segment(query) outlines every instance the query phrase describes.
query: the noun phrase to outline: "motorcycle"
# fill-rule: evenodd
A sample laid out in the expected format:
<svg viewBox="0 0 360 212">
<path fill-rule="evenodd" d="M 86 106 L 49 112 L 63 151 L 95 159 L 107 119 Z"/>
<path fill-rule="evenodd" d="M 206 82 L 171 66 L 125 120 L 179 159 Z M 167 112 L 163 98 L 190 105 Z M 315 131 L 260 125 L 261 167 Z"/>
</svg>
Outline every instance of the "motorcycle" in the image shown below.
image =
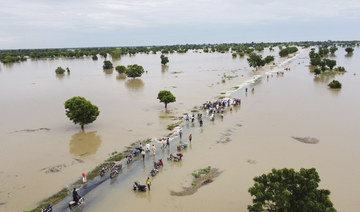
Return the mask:
<svg viewBox="0 0 360 212">
<path fill-rule="evenodd" d="M 153 168 L 150 172 L 151 176 L 154 177 L 159 171 L 157 169 Z"/>
<path fill-rule="evenodd" d="M 52 206 L 50 202 L 46 207 L 41 210 L 41 212 L 52 212 Z"/>
<path fill-rule="evenodd" d="M 108 170 L 108 168 L 104 166 L 99 170 L 99 174 L 102 178 Z"/>
<path fill-rule="evenodd" d="M 111 179 L 118 175 L 119 172 L 122 168 L 122 164 L 121 163 L 117 163 L 119 164 L 115 164 L 111 169 L 110 176 Z"/>
<path fill-rule="evenodd" d="M 133 189 L 134 191 L 138 190 L 139 191 L 146 192 L 146 185 L 140 185 L 138 182 L 134 182 Z"/>
<path fill-rule="evenodd" d="M 70 201 L 68 205 L 70 210 L 73 210 L 80 206 L 80 205 L 84 203 L 84 198 L 82 197 L 78 200 L 77 204 L 75 201 Z"/>
<path fill-rule="evenodd" d="M 177 146 L 177 150 L 180 151 L 183 149 L 187 148 L 187 144 L 180 144 Z"/>
<path fill-rule="evenodd" d="M 162 159 L 159 159 L 158 162 L 154 162 L 154 168 L 156 169 L 160 167 L 160 166 L 164 166 L 163 165 Z"/>
<path fill-rule="evenodd" d="M 174 160 L 173 161 L 177 162 L 181 160 L 183 156 L 183 154 L 179 153 L 177 154 L 176 155 L 176 156 L 172 154 L 170 154 L 170 156 L 166 159 L 170 160 Z"/>
<path fill-rule="evenodd" d="M 127 157 L 126 155 L 127 159 L 127 164 L 128 164 L 132 161 L 133 155 L 131 154 L 130 153 Z"/>
</svg>

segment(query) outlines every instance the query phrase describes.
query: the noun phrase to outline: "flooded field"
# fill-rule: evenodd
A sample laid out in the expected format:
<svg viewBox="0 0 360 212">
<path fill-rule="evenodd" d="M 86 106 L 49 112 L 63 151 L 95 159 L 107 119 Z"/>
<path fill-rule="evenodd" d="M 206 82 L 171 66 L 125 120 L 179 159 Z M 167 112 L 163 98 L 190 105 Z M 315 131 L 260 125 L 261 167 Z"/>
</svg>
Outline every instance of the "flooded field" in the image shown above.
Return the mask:
<svg viewBox="0 0 360 212">
<path fill-rule="evenodd" d="M 344 85 L 340 91 L 332 91 L 326 87 L 331 78 L 314 78 L 308 67 L 308 54 L 306 50 L 287 65 L 292 69 L 281 77 L 272 72 L 267 79 L 265 72 L 271 72 L 271 68 L 267 66 L 254 74 L 248 66 L 246 59 L 231 58 L 231 54 L 208 54 L 192 52 L 184 54 L 170 54 L 168 67 L 161 67 L 159 55 L 138 55 L 113 61 L 114 65 L 127 65 L 137 63 L 149 72 L 136 80 L 119 78 L 116 71 L 104 72 L 102 68 L 102 60 L 80 59 L 69 60 L 63 59 L 30 61 L 9 66 L 0 65 L 1 110 L 0 135 L 0 211 L 21 211 L 33 208 L 38 201 L 54 193 L 80 177 L 82 172 L 87 172 L 105 159 L 113 150 L 120 150 L 136 140 L 167 135 L 166 126 L 183 113 L 236 87 L 257 78 L 256 83 L 246 86 L 255 90 L 246 94 L 243 88 L 230 95 L 242 99 L 242 106 L 226 113 L 223 120 L 217 119 L 213 123 L 206 120 L 203 128 L 198 127 L 198 123 L 183 125 L 185 141 L 189 133 L 193 133 L 193 143 L 186 149 L 182 163 L 166 162 L 158 175 L 153 179 L 151 193 L 134 193 L 131 189 L 133 181 L 137 180 L 144 184 L 152 165 L 152 158 L 147 157 L 145 162 L 137 161 L 114 180 L 106 182 L 87 195 L 83 211 L 100 211 L 139 210 L 156 211 L 168 209 L 175 211 L 216 211 L 220 210 L 245 211 L 252 198 L 247 191 L 253 184 L 252 177 L 269 172 L 273 168 L 287 167 L 296 169 L 316 167 L 322 180 L 320 186 L 331 191 L 330 197 L 338 211 L 358 211 L 360 207 L 358 202 L 360 186 L 354 183 L 360 177 L 358 148 L 360 113 L 356 112 L 360 105 L 360 74 L 358 68 L 360 59 L 357 47 L 352 57 L 346 57 L 343 48 L 336 53 L 338 65 L 344 66 L 348 71 L 343 75 L 334 76 Z M 94 123 L 86 127 L 83 133 L 65 117 L 64 102 L 73 96 L 83 96 L 99 107 L 100 115 Z M 193 171 L 209 165 L 223 172 L 211 183 L 202 187 L 194 195 L 179 197 L 170 195 L 170 191 L 179 191 L 184 187 L 191 185 Z M 157 92 L 163 89 L 172 90 L 178 101 L 168 105 L 169 111 L 156 99 Z M 72 73 L 58 78 L 53 71 L 59 66 L 69 67 Z M 297 141 L 291 137 L 316 138 L 319 142 L 312 144 Z M 221 77 L 224 73 L 228 76 L 238 76 L 222 82 Z M 275 63 L 279 64 L 286 60 L 276 57 Z M 166 158 L 169 153 L 166 149 L 160 157 Z M 178 143 L 176 138 L 171 145 Z M 278 56 L 277 51 L 270 53 Z"/>
</svg>

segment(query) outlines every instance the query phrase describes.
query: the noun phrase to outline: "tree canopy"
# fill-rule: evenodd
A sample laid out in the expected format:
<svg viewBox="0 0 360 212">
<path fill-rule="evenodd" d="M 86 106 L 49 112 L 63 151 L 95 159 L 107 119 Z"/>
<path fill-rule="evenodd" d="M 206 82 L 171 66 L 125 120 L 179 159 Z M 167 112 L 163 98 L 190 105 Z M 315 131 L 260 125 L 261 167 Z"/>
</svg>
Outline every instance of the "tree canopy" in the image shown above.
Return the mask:
<svg viewBox="0 0 360 212">
<path fill-rule="evenodd" d="M 350 54 L 353 53 L 354 49 L 350 47 L 348 47 L 344 50 L 348 53 L 346 54 Z"/>
<path fill-rule="evenodd" d="M 128 65 L 125 73 L 128 77 L 137 78 L 135 77 L 140 77 L 144 72 L 144 71 L 143 67 L 136 64 L 132 65 Z"/>
<path fill-rule="evenodd" d="M 176 97 L 174 96 L 173 95 L 170 91 L 164 90 L 160 91 L 159 91 L 157 99 L 158 99 L 165 104 L 165 108 L 167 108 L 167 104 L 170 103 L 174 102 L 176 101 Z"/>
<path fill-rule="evenodd" d="M 264 62 L 267 64 L 274 61 L 275 57 L 274 59 L 274 56 L 269 55 L 264 58 Z"/>
<path fill-rule="evenodd" d="M 122 66 L 116 66 L 115 68 L 118 73 L 121 74 L 125 73 L 127 69 L 125 68 L 127 67 L 120 65 Z"/>
<path fill-rule="evenodd" d="M 338 89 L 342 87 L 342 85 L 339 81 L 335 80 L 334 80 L 328 84 L 329 87 L 333 89 Z"/>
<path fill-rule="evenodd" d="M 70 120 L 77 124 L 81 125 L 82 130 L 83 129 L 85 125 L 89 124 L 96 120 L 100 112 L 97 106 L 91 104 L 91 102 L 82 97 L 78 96 L 77 96 L 67 100 L 64 105 L 65 105 L 66 114 Z"/>
<path fill-rule="evenodd" d="M 283 57 L 284 57 L 292 53 L 294 53 L 298 51 L 298 48 L 296 47 L 286 47 L 285 49 L 281 49 L 279 53 L 280 56 Z"/>
<path fill-rule="evenodd" d="M 61 67 L 57 67 L 55 71 L 57 75 L 58 74 L 64 74 L 65 73 L 65 69 L 64 69 Z"/>
<path fill-rule="evenodd" d="M 104 62 L 103 69 L 112 69 L 113 68 L 113 64 L 109 61 L 105 60 Z"/>
<path fill-rule="evenodd" d="M 161 59 L 161 63 L 162 65 L 166 65 L 169 61 L 168 57 L 162 54 L 160 57 Z"/>
<path fill-rule="evenodd" d="M 248 60 L 247 58 L 250 67 L 253 67 L 257 69 L 257 67 L 263 66 L 265 65 L 265 61 L 263 60 L 261 55 L 257 55 L 256 53 L 251 53 L 249 56 Z"/>
<path fill-rule="evenodd" d="M 329 190 L 322 189 L 318 189 L 318 183 L 320 182 L 320 178 L 315 168 L 307 169 L 302 168 L 299 172 L 285 168 L 278 170 L 273 168 L 271 173 L 262 175 L 254 178 L 255 183 L 254 186 L 249 188 L 249 193 L 256 198 L 253 199 L 253 204 L 248 206 L 248 210 L 251 212 L 274 211 L 305 212 L 320 211 L 335 212 L 336 210 L 329 198 L 330 192 Z"/>
</svg>

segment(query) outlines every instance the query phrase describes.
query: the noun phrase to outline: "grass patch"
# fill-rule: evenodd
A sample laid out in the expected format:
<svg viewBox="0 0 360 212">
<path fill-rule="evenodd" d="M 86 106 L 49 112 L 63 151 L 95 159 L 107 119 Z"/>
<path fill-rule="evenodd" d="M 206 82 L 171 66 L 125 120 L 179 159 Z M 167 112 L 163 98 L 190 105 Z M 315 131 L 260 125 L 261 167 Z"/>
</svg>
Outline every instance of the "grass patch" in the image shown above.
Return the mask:
<svg viewBox="0 0 360 212">
<path fill-rule="evenodd" d="M 211 168 L 211 166 L 206 167 L 208 168 L 200 169 L 198 170 L 193 172 L 192 175 L 196 178 L 202 177 L 201 176 L 206 174 L 210 172 Z"/>
<path fill-rule="evenodd" d="M 119 161 L 122 159 L 123 159 L 123 154 L 121 153 L 117 153 L 111 156 L 111 157 L 106 160 L 106 162 L 110 162 Z"/>
<path fill-rule="evenodd" d="M 238 86 L 234 86 L 233 89 L 238 89 L 240 87 Z"/>
<path fill-rule="evenodd" d="M 337 74 L 334 72 L 330 71 L 327 71 L 323 72 L 319 75 L 324 76 L 334 76 Z"/>
<path fill-rule="evenodd" d="M 46 207 L 50 202 L 53 205 L 59 202 L 67 196 L 69 195 L 69 190 L 67 188 L 63 188 L 62 190 L 45 200 L 40 203 L 40 205 L 36 208 L 30 211 L 31 212 L 40 212 L 42 208 Z"/>
<path fill-rule="evenodd" d="M 175 127 L 179 126 L 179 123 L 176 123 L 168 125 L 167 129 L 169 130 L 173 130 Z"/>
<path fill-rule="evenodd" d="M 222 92 L 219 94 L 224 95 L 225 95 L 225 92 Z"/>
<path fill-rule="evenodd" d="M 191 112 L 195 113 L 196 112 L 200 112 L 196 109 L 192 109 Z"/>
</svg>

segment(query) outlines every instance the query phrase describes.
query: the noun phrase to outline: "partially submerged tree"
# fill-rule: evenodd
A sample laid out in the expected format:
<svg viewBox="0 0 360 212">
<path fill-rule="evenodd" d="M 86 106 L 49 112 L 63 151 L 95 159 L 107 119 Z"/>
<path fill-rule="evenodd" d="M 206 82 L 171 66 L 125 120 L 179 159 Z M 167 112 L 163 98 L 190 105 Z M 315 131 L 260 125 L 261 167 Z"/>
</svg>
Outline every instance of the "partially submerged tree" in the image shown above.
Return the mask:
<svg viewBox="0 0 360 212">
<path fill-rule="evenodd" d="M 176 101 L 176 97 L 174 96 L 173 95 L 170 91 L 164 90 L 160 91 L 159 91 L 157 99 L 158 99 L 165 104 L 165 108 L 167 108 L 167 104 L 170 103 L 174 102 Z"/>
<path fill-rule="evenodd" d="M 354 49 L 350 47 L 348 47 L 344 50 L 348 53 L 346 54 L 350 54 L 353 53 Z"/>
<path fill-rule="evenodd" d="M 326 59 L 324 59 L 326 66 L 328 66 L 331 71 L 336 65 L 336 60 Z"/>
<path fill-rule="evenodd" d="M 126 70 L 125 73 L 128 77 L 130 77 L 134 78 L 139 77 L 144 73 L 144 71 L 143 67 L 136 64 L 132 65 L 128 65 Z"/>
<path fill-rule="evenodd" d="M 57 67 L 55 71 L 57 75 L 58 74 L 64 74 L 65 73 L 65 69 L 64 69 L 61 67 Z"/>
<path fill-rule="evenodd" d="M 125 73 L 127 69 L 125 68 L 127 67 L 120 65 L 122 66 L 116 66 L 115 68 L 118 73 L 121 74 Z"/>
<path fill-rule="evenodd" d="M 254 67 L 256 70 L 259 66 L 260 67 L 265 65 L 265 61 L 263 60 L 261 55 L 257 55 L 256 53 L 251 53 L 249 56 L 248 60 L 247 58 L 250 67 Z"/>
<path fill-rule="evenodd" d="M 97 106 L 91 104 L 91 102 L 82 97 L 78 96 L 74 97 L 67 100 L 64 105 L 65 105 L 66 114 L 69 118 L 72 121 L 76 124 L 82 125 L 81 126 L 81 128 L 84 129 L 84 125 L 90 124 L 91 123 L 96 120 L 100 112 Z"/>
<path fill-rule="evenodd" d="M 333 89 L 339 89 L 343 86 L 342 85 L 339 81 L 336 80 L 334 80 L 328 84 L 329 87 Z"/>
<path fill-rule="evenodd" d="M 333 54 L 339 49 L 335 46 L 331 46 L 333 47 L 330 47 L 330 53 Z"/>
<path fill-rule="evenodd" d="M 168 57 L 162 54 L 160 57 L 161 59 L 161 63 L 162 65 L 166 65 L 169 61 Z"/>
<path fill-rule="evenodd" d="M 273 62 L 275 58 L 274 57 L 274 56 L 269 55 L 264 58 L 264 62 L 267 64 L 272 62 L 272 60 Z"/>
<path fill-rule="evenodd" d="M 292 211 L 296 212 L 305 211 L 320 211 L 335 212 L 336 210 L 329 198 L 330 192 L 329 190 L 322 189 L 318 189 L 318 184 L 320 180 L 319 176 L 315 168 L 307 169 L 302 168 L 299 172 L 294 171 L 294 169 L 289 169 L 286 168 L 278 170 L 273 168 L 271 173 L 262 175 L 254 178 L 255 183 L 254 186 L 249 188 L 249 193 L 255 197 L 252 205 L 248 205 L 248 210 L 251 212 L 276 211 Z"/>
<path fill-rule="evenodd" d="M 105 60 L 104 62 L 103 69 L 112 69 L 113 68 L 113 64 L 109 61 Z"/>
</svg>

